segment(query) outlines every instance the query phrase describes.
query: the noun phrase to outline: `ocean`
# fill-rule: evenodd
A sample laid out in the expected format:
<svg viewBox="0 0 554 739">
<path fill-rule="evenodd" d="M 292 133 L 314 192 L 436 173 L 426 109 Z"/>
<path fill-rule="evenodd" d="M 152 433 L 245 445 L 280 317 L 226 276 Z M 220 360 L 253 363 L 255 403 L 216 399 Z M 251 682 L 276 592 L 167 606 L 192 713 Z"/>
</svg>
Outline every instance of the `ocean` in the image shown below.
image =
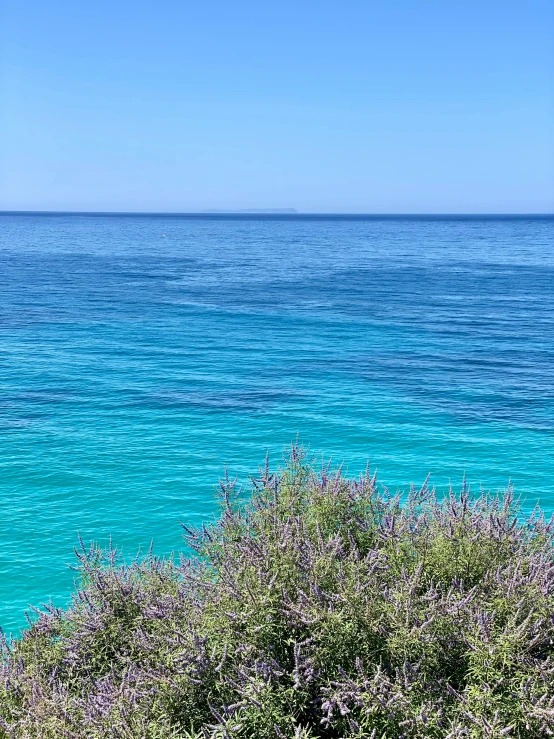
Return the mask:
<svg viewBox="0 0 554 739">
<path fill-rule="evenodd" d="M 428 475 L 440 491 L 459 487 L 465 473 L 473 490 L 501 491 L 511 481 L 525 511 L 539 503 L 550 514 L 554 509 L 554 217 L 419 217 L 260 215 L 95 215 L 3 213 L 0 222 L 0 627 L 17 634 L 29 604 L 66 604 L 73 585 L 76 537 L 107 544 L 111 536 L 126 558 L 149 549 L 165 555 L 182 548 L 180 521 L 197 524 L 215 515 L 214 488 L 226 469 L 246 486 L 268 451 L 272 466 L 280 465 L 284 446 L 299 436 L 319 465 L 324 457 L 354 476 L 370 465 L 390 491 L 405 490 Z"/>
</svg>

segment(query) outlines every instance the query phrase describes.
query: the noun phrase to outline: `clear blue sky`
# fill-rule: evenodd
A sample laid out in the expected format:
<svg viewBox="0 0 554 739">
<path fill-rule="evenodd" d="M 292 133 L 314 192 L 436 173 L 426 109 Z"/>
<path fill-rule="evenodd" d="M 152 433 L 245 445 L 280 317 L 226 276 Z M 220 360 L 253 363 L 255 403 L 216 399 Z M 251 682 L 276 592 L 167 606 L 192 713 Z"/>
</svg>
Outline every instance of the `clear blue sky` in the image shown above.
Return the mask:
<svg viewBox="0 0 554 739">
<path fill-rule="evenodd" d="M 283 0 L 279 2 L 139 0 L 1 0 L 0 209 L 146 211 L 196 211 L 209 208 L 290 207 L 306 212 L 552 212 L 554 203 L 554 4 L 549 0 L 333 0 Z"/>
</svg>

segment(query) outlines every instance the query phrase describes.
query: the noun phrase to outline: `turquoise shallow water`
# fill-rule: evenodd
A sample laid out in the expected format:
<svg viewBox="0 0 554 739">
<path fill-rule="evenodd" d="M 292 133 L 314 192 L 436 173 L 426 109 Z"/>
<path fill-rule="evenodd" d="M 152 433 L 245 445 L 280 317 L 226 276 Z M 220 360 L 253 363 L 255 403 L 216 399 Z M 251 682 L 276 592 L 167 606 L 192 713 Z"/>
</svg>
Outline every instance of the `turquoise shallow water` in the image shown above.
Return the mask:
<svg viewBox="0 0 554 739">
<path fill-rule="evenodd" d="M 68 568 L 78 531 L 85 540 L 107 541 L 110 534 L 129 556 L 153 541 L 156 552 L 168 553 L 180 546 L 179 520 L 198 522 L 213 513 L 213 488 L 225 465 L 245 481 L 268 452 L 278 464 L 283 446 L 299 433 L 317 455 L 324 453 L 357 474 L 369 460 L 389 489 L 421 482 L 429 471 L 438 488 L 459 484 L 465 471 L 474 488 L 500 489 L 511 479 L 527 508 L 539 501 L 550 512 L 554 507 L 554 218 L 452 218 L 0 215 L 0 220 L 0 624 L 6 631 L 20 628 L 27 603 L 65 602 L 74 577 Z"/>
</svg>

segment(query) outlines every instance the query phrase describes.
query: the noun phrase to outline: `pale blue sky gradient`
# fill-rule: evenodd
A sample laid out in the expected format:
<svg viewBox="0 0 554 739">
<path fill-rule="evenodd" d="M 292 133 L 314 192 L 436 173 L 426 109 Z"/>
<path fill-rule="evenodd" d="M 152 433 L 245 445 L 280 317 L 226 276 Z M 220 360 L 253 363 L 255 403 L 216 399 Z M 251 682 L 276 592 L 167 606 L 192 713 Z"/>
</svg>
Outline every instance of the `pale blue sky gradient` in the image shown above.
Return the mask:
<svg viewBox="0 0 554 739">
<path fill-rule="evenodd" d="M 553 212 L 554 200 L 554 5 L 551 1 L 373 0 L 252 2 L 114 1 L 1 0 L 0 209 L 123 211 L 197 211 L 210 208 L 294 207 L 303 212 L 434 213 Z"/>
</svg>

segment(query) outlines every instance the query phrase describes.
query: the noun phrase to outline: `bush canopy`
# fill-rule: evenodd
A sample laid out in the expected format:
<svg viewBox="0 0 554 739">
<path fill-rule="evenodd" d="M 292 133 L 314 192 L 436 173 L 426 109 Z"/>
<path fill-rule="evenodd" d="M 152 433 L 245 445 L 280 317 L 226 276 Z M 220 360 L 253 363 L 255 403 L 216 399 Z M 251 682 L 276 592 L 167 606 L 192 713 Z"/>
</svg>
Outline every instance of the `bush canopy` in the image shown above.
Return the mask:
<svg viewBox="0 0 554 739">
<path fill-rule="evenodd" d="M 3 640 L 0 668 L 0 738 L 58 739 L 316 739 L 538 738 L 554 735 L 554 588 L 553 525 L 536 509 L 529 518 L 519 513 L 510 489 L 503 495 L 472 495 L 464 483 L 461 492 L 440 497 L 426 485 L 403 496 L 389 494 L 369 473 L 352 480 L 326 466 L 316 473 L 303 447 L 292 445 L 283 468 L 273 475 L 265 463 L 248 499 L 227 476 L 221 483 L 221 515 L 217 522 L 195 530 L 184 526 L 190 554 L 177 561 L 147 556 L 125 564 L 114 549 L 80 546 L 78 587 L 67 610 L 46 606 L 19 639 Z"/>
</svg>

